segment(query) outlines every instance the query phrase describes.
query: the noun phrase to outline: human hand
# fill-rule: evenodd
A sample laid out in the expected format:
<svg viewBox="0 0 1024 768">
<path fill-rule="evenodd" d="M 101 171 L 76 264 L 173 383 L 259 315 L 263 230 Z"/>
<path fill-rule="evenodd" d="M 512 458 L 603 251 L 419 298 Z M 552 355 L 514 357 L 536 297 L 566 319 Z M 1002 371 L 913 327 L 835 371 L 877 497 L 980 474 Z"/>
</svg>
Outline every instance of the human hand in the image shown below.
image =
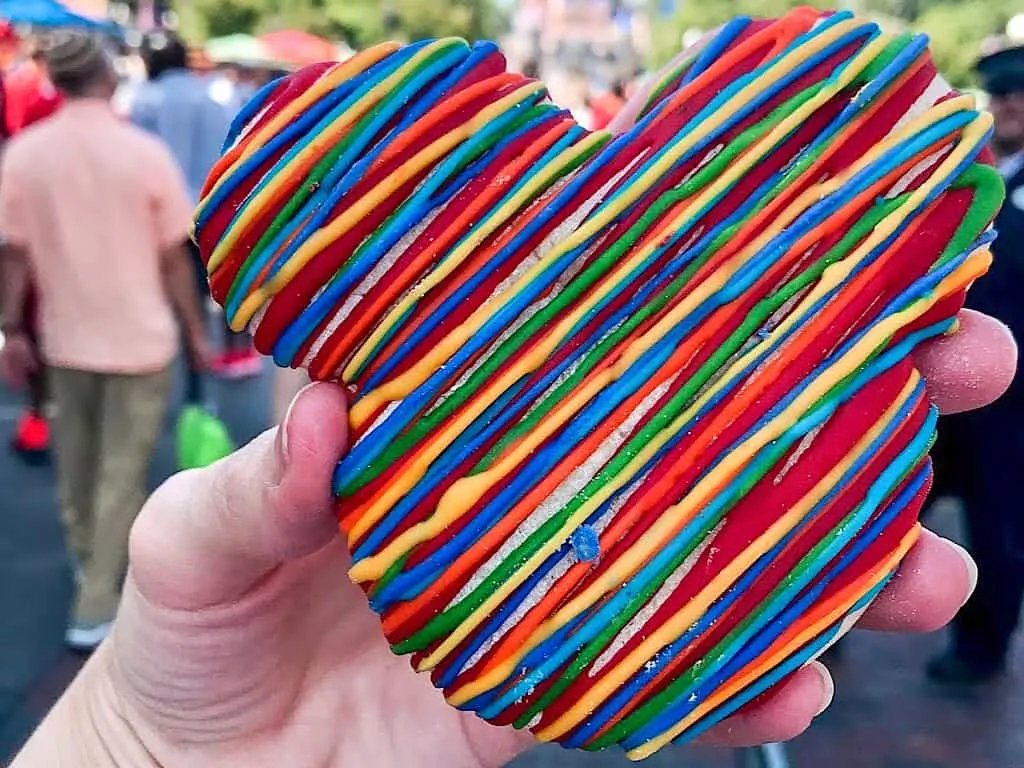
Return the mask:
<svg viewBox="0 0 1024 768">
<path fill-rule="evenodd" d="M 279 431 L 270 431 L 225 461 L 171 478 L 148 502 L 132 532 L 130 572 L 115 629 L 15 766 L 51 765 L 41 755 L 60 742 L 61 721 L 74 744 L 101 744 L 83 765 L 258 766 L 443 766 L 452 768 L 501 765 L 532 744 L 529 735 L 494 726 L 447 706 L 427 677 L 414 674 L 406 659 L 393 657 L 361 591 L 346 578 L 350 558 L 337 530 L 329 489 L 333 466 L 346 446 L 346 402 L 341 388 L 319 383 L 300 392 Z M 921 537 L 899 573 L 861 619 L 865 629 L 930 632 L 948 622 L 970 594 L 977 571 L 962 549 L 928 532 Z M 1011 379 L 1017 353 L 1007 329 L 992 319 L 966 311 L 959 333 L 923 348 L 918 360 L 941 410 L 976 408 L 1000 395 Z M 782 687 L 706 735 L 705 743 L 734 747 L 788 739 L 800 733 L 831 700 L 832 682 L 823 666 L 814 662 Z M 95 731 L 83 737 L 81 722 L 94 723 Z"/>
<path fill-rule="evenodd" d="M 22 332 L 12 332 L 5 337 L 0 348 L 0 378 L 14 388 L 21 389 L 25 387 L 31 374 L 38 370 L 40 363 L 30 339 Z"/>
</svg>

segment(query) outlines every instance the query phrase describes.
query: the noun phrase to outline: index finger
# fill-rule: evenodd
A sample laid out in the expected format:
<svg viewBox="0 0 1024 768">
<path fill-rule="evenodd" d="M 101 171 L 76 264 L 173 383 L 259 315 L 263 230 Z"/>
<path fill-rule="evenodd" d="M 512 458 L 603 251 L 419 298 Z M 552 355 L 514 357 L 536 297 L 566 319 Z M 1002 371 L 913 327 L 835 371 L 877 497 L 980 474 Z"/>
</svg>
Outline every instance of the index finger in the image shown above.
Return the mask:
<svg viewBox="0 0 1024 768">
<path fill-rule="evenodd" d="M 993 402 L 1006 392 L 1012 382 L 1017 366 L 1017 347 L 1010 329 L 996 318 L 965 308 L 958 316 L 959 328 L 954 334 L 924 343 L 915 353 L 915 362 L 926 379 L 929 396 L 943 414 L 949 414 L 978 409 Z"/>
</svg>

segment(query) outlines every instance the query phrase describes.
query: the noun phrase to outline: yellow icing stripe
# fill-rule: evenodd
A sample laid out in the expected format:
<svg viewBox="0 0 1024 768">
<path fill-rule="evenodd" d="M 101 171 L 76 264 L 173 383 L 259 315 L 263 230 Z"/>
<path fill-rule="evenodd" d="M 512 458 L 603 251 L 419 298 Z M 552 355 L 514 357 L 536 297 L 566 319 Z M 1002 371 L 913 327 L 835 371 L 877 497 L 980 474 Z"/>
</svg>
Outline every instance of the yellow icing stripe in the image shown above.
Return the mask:
<svg viewBox="0 0 1024 768">
<path fill-rule="evenodd" d="M 679 509 L 696 507 L 697 501 L 722 483 L 722 478 L 730 476 L 758 450 L 784 432 L 788 426 L 841 380 L 857 369 L 879 347 L 898 330 L 924 314 L 938 299 L 932 295 L 893 315 L 878 324 L 829 368 L 827 372 L 805 389 L 788 407 L 745 443 L 729 454 L 680 504 L 659 518 L 644 538 L 613 564 L 600 580 L 573 600 L 542 626 L 548 628 L 561 626 L 609 591 L 616 589 L 649 557 L 649 548 L 637 552 L 641 542 L 654 542 L 658 547 L 680 518 Z M 542 563 L 561 546 L 565 539 L 625 482 L 623 478 L 631 478 L 690 416 L 689 410 L 641 450 L 622 474 L 603 487 L 566 520 L 562 527 L 525 562 L 435 649 L 423 658 L 417 668 L 421 671 L 432 669 L 443 660 Z M 508 663 L 513 665 L 543 639 L 532 638 L 518 648 Z M 484 691 L 500 684 L 510 673 L 497 670 L 486 677 Z M 969 259 L 953 275 L 974 269 Z"/>
<path fill-rule="evenodd" d="M 626 371 L 641 355 L 727 282 L 730 276 L 762 248 L 773 235 L 769 232 L 761 236 L 719 269 L 644 335 L 630 343 L 617 363 L 586 388 L 582 388 L 555 409 L 542 424 L 511 449 L 511 454 L 484 473 L 458 480 L 442 498 L 431 518 L 409 529 L 379 553 L 362 560 L 352 568 L 351 577 L 359 582 L 381 578 L 397 559 L 411 547 L 439 533 L 469 511 L 477 501 L 547 437 L 567 422 L 595 393 Z M 538 367 L 586 313 L 606 295 L 656 245 L 656 241 L 624 263 L 553 330 L 514 365 L 478 395 L 455 420 L 423 447 L 413 463 L 361 514 L 349 534 L 359 541 L 398 499 L 423 477 L 430 465 L 511 383 Z M 903 138 L 898 135 L 877 146 L 844 174 L 808 190 L 779 217 L 780 222 L 793 220 L 806 207 L 842 185 L 848 178 L 870 164 Z M 902 216 L 890 215 L 891 230 L 880 227 L 849 261 L 845 273 L 834 269 L 831 282 L 824 279 L 803 303 L 808 307 L 842 279 L 853 267 L 902 222 Z M 933 114 L 907 126 L 906 131 L 916 131 L 960 110 L 965 101 L 950 100 Z M 701 407 L 725 385 L 726 376 L 696 404 Z M 731 180 L 724 178 L 705 197 L 712 201 Z M 749 154 L 736 164 L 741 175 L 757 158 Z M 779 330 L 780 339 L 802 313 L 796 311 Z M 693 216 L 691 205 L 679 217 L 680 223 Z M 742 361 L 743 365 L 758 353 L 759 347 L 750 351 Z M 923 186 L 925 193 L 939 182 L 934 178 Z M 384 404 L 373 400 L 373 409 L 365 417 Z M 413 373 L 427 362 L 423 361 L 409 370 Z M 354 413 L 354 423 L 362 423 Z"/>
<path fill-rule="evenodd" d="M 382 204 L 418 172 L 434 164 L 456 146 L 531 94 L 543 90 L 541 83 L 529 83 L 496 101 L 478 113 L 469 121 L 455 128 L 419 152 L 336 218 L 310 236 L 267 282 L 251 291 L 239 309 L 232 323 L 245 327 L 267 299 L 281 291 L 318 254 L 357 224 L 376 207 Z"/>
<path fill-rule="evenodd" d="M 650 334 L 629 346 L 617 365 L 556 409 L 538 428 L 517 444 L 488 471 L 459 481 L 444 496 L 430 520 L 409 530 L 376 556 L 364 560 L 365 569 L 359 573 L 374 574 L 368 578 L 380 578 L 391 564 L 407 550 L 437 534 L 464 514 L 523 459 L 572 417 L 597 391 L 618 378 L 654 341 Z M 665 227 L 669 231 L 677 229 L 739 180 L 797 126 L 854 79 L 885 47 L 885 40 L 878 39 L 864 49 L 843 71 L 830 88 L 824 88 L 759 142 Z M 603 289 L 593 293 L 570 319 L 573 324 L 619 284 L 618 275 L 625 276 L 634 266 L 651 255 L 661 239 L 652 236 L 647 245 L 626 262 L 603 283 Z M 708 295 L 708 291 L 722 286 L 717 283 L 704 285 L 688 299 L 685 307 L 673 313 L 668 321 L 659 324 L 666 332 Z M 383 499 L 378 499 L 367 513 L 369 520 L 377 521 L 386 509 Z M 730 262 L 737 268 L 746 262 L 743 257 Z M 861 167 L 874 159 L 870 155 L 860 160 Z M 819 196 L 806 195 L 803 199 L 809 203 Z M 377 329 L 382 336 L 390 329 L 383 326 Z M 758 250 L 756 246 L 745 251 L 747 255 Z M 798 212 L 794 207 L 791 212 L 794 219 Z M 406 476 L 409 481 L 420 479 Z"/>
<path fill-rule="evenodd" d="M 478 395 L 471 409 L 426 446 L 406 472 L 370 505 L 354 525 L 349 534 L 356 540 L 362 538 L 396 500 L 421 478 L 435 458 L 515 379 L 535 369 L 585 315 L 626 277 L 658 244 L 653 239 L 648 245 L 622 264 L 571 313 L 504 376 Z M 515 466 L 515 457 L 535 447 L 546 435 L 566 422 L 589 398 L 588 391 L 578 392 L 545 420 L 544 429 L 536 430 L 514 449 L 515 455 L 478 477 L 461 479 L 448 491 L 429 521 L 409 530 L 378 555 L 359 561 L 351 576 L 358 581 L 380 578 L 390 565 L 410 547 L 427 539 L 463 515 L 486 490 Z M 715 291 L 721 288 L 730 276 L 761 243 L 757 242 L 730 261 L 731 270 L 722 270 L 706 282 L 645 336 L 631 344 L 605 383 L 617 378 L 653 343 Z M 731 171 L 718 180 L 678 216 L 677 226 L 692 216 L 701 205 L 707 205 L 739 178 L 806 116 L 798 113 L 792 125 L 785 122 L 736 163 Z M 401 396 L 406 385 L 425 378 L 437 365 L 425 358 L 399 378 L 370 393 L 353 409 L 352 422 L 359 427 L 393 396 Z M 848 67 L 833 86 L 837 92 L 849 82 L 870 59 L 866 57 L 863 62 Z M 463 344 L 486 318 L 471 318 L 466 323 L 477 321 L 472 329 L 460 327 L 448 338 Z M 861 159 L 850 175 L 889 148 L 883 145 Z M 808 204 L 821 197 L 822 191 L 812 189 L 800 199 Z M 799 201 L 786 212 L 796 218 Z M 819 97 L 824 100 L 834 95 L 826 89 Z M 389 328 L 382 324 L 377 333 L 384 334 Z M 834 180 L 832 184 L 837 187 L 842 180 Z M 505 297 L 515 295 L 515 287 Z"/>
<path fill-rule="evenodd" d="M 306 146 L 246 202 L 238 217 L 233 220 L 218 242 L 211 255 L 208 269 L 213 270 L 231 254 L 242 235 L 264 212 L 281 198 L 282 191 L 298 181 L 296 173 L 307 172 L 335 146 L 340 135 L 373 108 L 405 78 L 447 43 L 438 40 L 419 51 L 393 73 L 368 91 L 326 128 L 315 135 Z M 266 292 L 261 287 L 251 292 L 238 315 L 244 317 L 243 327 L 248 323 L 255 309 L 247 314 L 245 308 L 250 305 L 255 297 L 266 299 Z M 281 269 L 281 273 L 288 272 L 292 267 L 294 257 Z M 325 230 L 318 230 L 317 235 L 321 235 Z"/>
<path fill-rule="evenodd" d="M 895 416 L 914 393 L 921 376 L 914 370 L 899 395 L 881 418 L 877 420 L 843 459 L 818 481 L 811 490 L 747 547 L 678 612 L 650 634 L 613 668 L 602 673 L 585 693 L 556 720 L 534 734 L 543 741 L 555 740 L 572 729 L 592 712 L 622 684 L 629 680 L 646 662 L 679 637 L 703 615 L 709 607 L 729 589 L 757 559 L 783 539 L 839 482 L 848 471 L 872 445 L 891 423 Z M 674 511 L 669 509 L 666 516 L 678 519 Z"/>
<path fill-rule="evenodd" d="M 897 399 L 843 460 L 825 476 L 794 506 L 715 578 L 672 619 L 640 646 L 648 653 L 640 663 L 652 658 L 659 646 L 660 639 L 680 625 L 685 630 L 740 576 L 750 563 L 774 545 L 791 526 L 790 521 L 799 521 L 835 484 L 862 453 L 884 429 L 888 422 L 912 393 L 920 377 L 914 372 Z M 682 501 L 666 510 L 632 547 L 617 560 L 603 582 L 619 578 L 626 568 L 637 561 L 641 566 L 648 552 L 658 549 L 665 532 L 678 527 L 681 520 L 687 520 L 711 498 L 723 481 L 733 475 L 732 471 L 723 471 L 721 464 L 700 482 Z M 520 657 L 516 654 L 485 676 L 473 680 L 449 695 L 448 700 L 457 706 L 491 689 L 513 674 Z M 588 595 L 608 585 L 597 582 L 538 627 L 523 650 L 524 655 L 581 610 L 580 605 Z M 730 455 L 743 451 L 743 464 L 777 435 L 768 432 L 778 427 L 786 414 L 781 414 Z M 536 735 L 544 741 L 566 731 L 560 726 L 567 717 L 575 722 L 577 708 L 570 708 L 560 719 Z M 592 687 L 591 694 L 605 695 L 607 681 L 619 679 L 603 675 Z M 621 671 L 635 659 L 635 651 L 615 668 Z M 667 641 L 678 637 L 677 632 Z M 649 652 L 649 646 L 657 648 Z"/>
<path fill-rule="evenodd" d="M 860 600 L 862 595 L 871 591 L 895 570 L 920 537 L 921 527 L 919 522 L 904 536 L 896 550 L 870 572 L 871 579 L 866 588 L 862 588 L 867 579 L 856 582 L 857 589 L 848 588 L 820 606 L 821 617 L 811 626 L 780 648 L 770 648 L 668 731 L 627 753 L 629 760 L 639 761 L 647 758 L 682 734 L 704 717 L 763 674 L 767 670 L 775 667 L 838 621 Z"/>
<path fill-rule="evenodd" d="M 287 105 L 251 135 L 243 135 L 246 145 L 232 164 L 225 169 L 207 195 L 198 205 L 195 218 L 199 218 L 209 203 L 213 195 L 238 169 L 245 162 L 303 112 L 312 106 L 328 92 L 341 85 L 400 48 L 398 43 L 383 43 L 360 52 L 348 60 L 329 69 L 303 93 Z"/>
<path fill-rule="evenodd" d="M 343 375 L 344 381 L 351 381 L 368 357 L 407 309 L 445 279 L 470 256 L 474 253 L 483 240 L 507 222 L 559 176 L 561 170 L 608 139 L 608 134 L 598 132 L 590 135 L 578 143 L 564 150 L 539 170 L 520 191 L 503 205 L 490 212 L 484 222 L 472 229 L 466 238 L 446 256 L 444 262 L 428 275 L 395 305 L 398 310 L 377 326 L 348 365 Z"/>
<path fill-rule="evenodd" d="M 864 25 L 851 21 L 845 21 L 837 24 L 798 51 L 794 51 L 774 64 L 707 120 L 706 131 L 684 132 L 672 147 L 650 169 L 619 192 L 614 202 L 586 222 L 545 255 L 506 292 L 465 321 L 421 359 L 420 363 L 376 390 L 365 395 L 350 415 L 357 429 L 386 402 L 400 399 L 410 393 L 435 371 L 481 326 L 508 303 L 554 262 L 586 242 L 601 231 L 637 200 L 707 133 L 714 132 L 727 122 L 741 106 L 752 100 L 763 91 L 773 88 L 780 76 L 850 31 Z M 391 310 L 382 324 L 391 326 L 400 318 L 400 307 Z"/>
</svg>

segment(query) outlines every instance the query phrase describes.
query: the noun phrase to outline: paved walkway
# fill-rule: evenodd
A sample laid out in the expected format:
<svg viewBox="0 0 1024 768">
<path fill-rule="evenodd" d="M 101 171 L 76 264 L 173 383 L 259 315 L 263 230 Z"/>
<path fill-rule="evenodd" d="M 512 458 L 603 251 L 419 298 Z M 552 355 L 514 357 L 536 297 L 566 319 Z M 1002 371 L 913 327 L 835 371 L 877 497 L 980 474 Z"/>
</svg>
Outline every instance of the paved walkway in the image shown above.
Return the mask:
<svg viewBox="0 0 1024 768">
<path fill-rule="evenodd" d="M 787 748 L 794 768 L 1024 768 L 1024 654 L 1019 654 L 1016 676 L 982 693 L 953 695 L 929 685 L 922 676 L 923 661 L 942 648 L 942 636 L 904 637 L 855 633 L 844 646 L 844 657 L 833 667 L 839 689 L 833 706 L 810 731 Z M 78 669 L 78 659 L 64 652 L 61 643 L 71 584 L 55 510 L 51 470 L 24 468 L 4 450 L 17 412 L 17 400 L 0 392 L 0 617 L 0 764 L 4 764 Z M 223 415 L 237 439 L 247 440 L 264 428 L 269 410 L 269 387 L 264 380 L 217 385 Z M 556 748 L 539 748 L 515 763 L 514 768 L 619 768 L 630 764 L 618 754 L 571 754 Z M 733 755 L 719 751 L 683 748 L 665 751 L 644 764 L 647 768 L 727 768 L 734 765 Z M 174 468 L 169 430 L 160 444 L 151 479 L 154 486 Z M 948 530 L 948 518 L 937 522 Z"/>
</svg>

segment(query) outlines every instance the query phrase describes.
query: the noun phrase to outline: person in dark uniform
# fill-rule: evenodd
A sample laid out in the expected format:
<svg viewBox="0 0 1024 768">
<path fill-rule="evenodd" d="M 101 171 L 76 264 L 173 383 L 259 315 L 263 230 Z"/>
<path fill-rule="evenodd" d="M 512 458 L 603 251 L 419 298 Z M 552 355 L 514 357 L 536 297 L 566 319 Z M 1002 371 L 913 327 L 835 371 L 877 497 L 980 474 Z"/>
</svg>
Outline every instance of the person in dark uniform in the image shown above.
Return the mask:
<svg viewBox="0 0 1024 768">
<path fill-rule="evenodd" d="M 935 486 L 932 497 L 955 496 L 963 501 L 969 549 L 980 567 L 977 589 L 954 622 L 950 650 L 927 665 L 930 678 L 941 683 L 967 685 L 985 682 L 1001 675 L 1006 669 L 1013 636 L 1019 624 L 1024 593 L 1024 504 L 1021 500 L 1019 475 L 1024 467 L 1024 378 L 1019 376 L 999 401 L 981 410 L 941 419 L 935 453 Z M 966 301 L 969 307 L 991 314 L 1006 323 L 1018 340 L 1024 338 L 1024 45 L 999 51 L 982 59 L 977 66 L 985 89 L 991 95 L 990 109 L 994 118 L 993 149 L 1006 184 L 1006 200 L 995 223 L 999 236 L 993 247 L 994 260 L 990 272 L 973 286 Z"/>
</svg>

